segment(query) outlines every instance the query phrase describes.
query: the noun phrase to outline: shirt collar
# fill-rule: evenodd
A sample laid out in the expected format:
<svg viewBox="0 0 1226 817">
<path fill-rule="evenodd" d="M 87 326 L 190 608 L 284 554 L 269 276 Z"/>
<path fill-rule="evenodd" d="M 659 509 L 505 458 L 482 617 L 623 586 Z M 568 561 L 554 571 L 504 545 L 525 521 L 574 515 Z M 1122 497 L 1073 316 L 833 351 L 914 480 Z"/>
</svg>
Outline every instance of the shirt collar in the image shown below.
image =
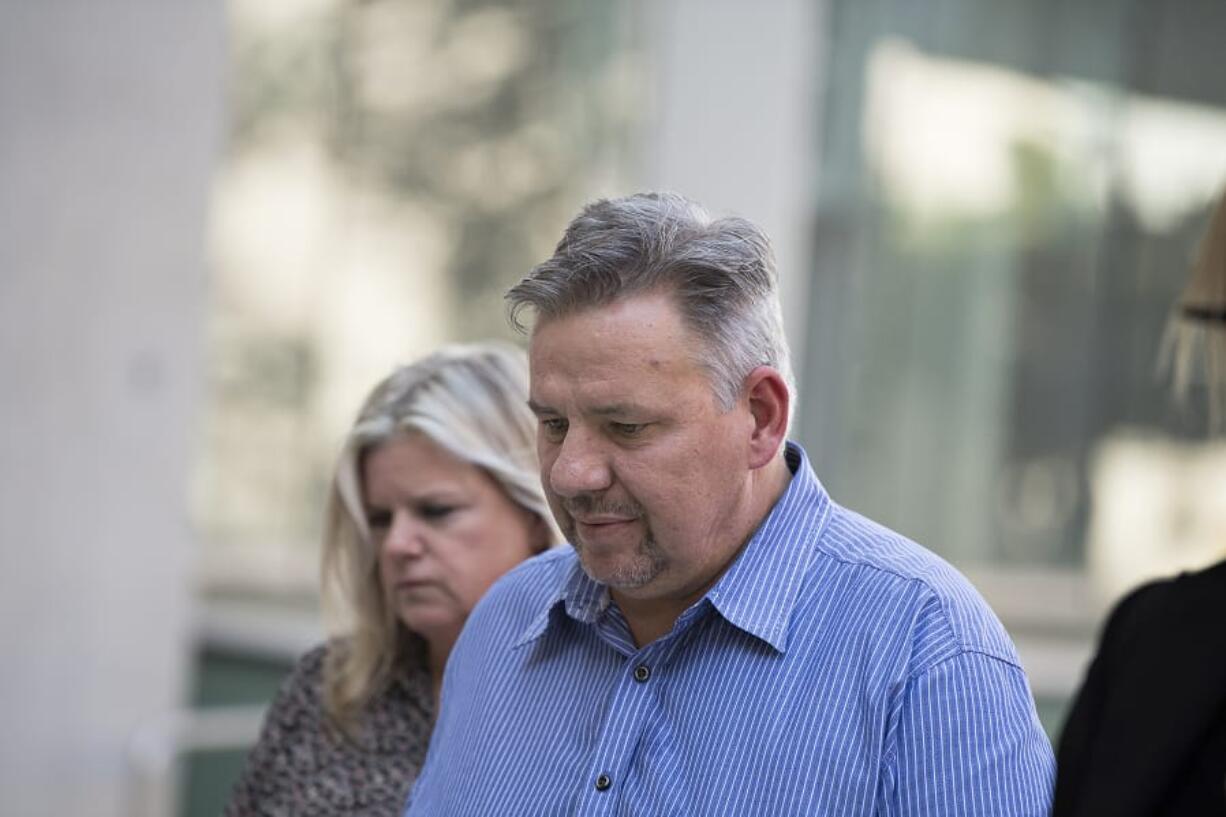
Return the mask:
<svg viewBox="0 0 1226 817">
<path fill-rule="evenodd" d="M 828 519 L 831 502 L 811 467 L 804 449 L 797 443 L 788 442 L 785 454 L 792 477 L 787 488 L 729 568 L 704 597 L 729 623 L 770 644 L 778 652 L 786 651 L 788 626 L 801 584 L 816 552 L 815 546 Z M 576 556 L 571 559 L 570 573 L 515 643 L 516 647 L 538 638 L 548 629 L 553 611 L 561 607 L 570 618 L 583 623 L 594 623 L 611 603 L 608 588 L 586 576 Z"/>
<path fill-rule="evenodd" d="M 607 586 L 595 582 L 584 572 L 576 553 L 569 554 L 569 571 L 556 592 L 549 596 L 541 610 L 512 646 L 519 647 L 543 635 L 549 626 L 554 610 L 562 608 L 568 616 L 577 621 L 589 624 L 594 623 L 610 604 L 611 600 Z"/>
<path fill-rule="evenodd" d="M 793 476 L 787 488 L 733 563 L 705 596 L 728 622 L 768 643 L 779 652 L 786 652 L 790 619 L 805 576 L 817 552 L 816 545 L 830 515 L 831 501 L 812 469 L 803 448 L 798 443 L 788 442 L 786 454 Z"/>
</svg>

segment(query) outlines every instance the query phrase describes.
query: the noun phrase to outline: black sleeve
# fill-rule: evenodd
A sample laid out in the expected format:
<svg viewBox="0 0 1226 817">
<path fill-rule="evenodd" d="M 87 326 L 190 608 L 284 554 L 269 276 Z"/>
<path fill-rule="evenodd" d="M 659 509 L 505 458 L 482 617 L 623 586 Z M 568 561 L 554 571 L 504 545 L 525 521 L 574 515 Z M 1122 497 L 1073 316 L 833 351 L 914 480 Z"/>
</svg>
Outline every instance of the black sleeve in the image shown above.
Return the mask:
<svg viewBox="0 0 1226 817">
<path fill-rule="evenodd" d="M 1121 684 L 1121 675 L 1127 672 L 1127 664 L 1139 627 L 1144 626 L 1145 612 L 1165 582 L 1144 586 L 1130 593 L 1113 609 L 1103 630 L 1097 650 L 1065 722 L 1057 748 L 1057 770 L 1052 817 L 1066 817 L 1085 813 L 1092 803 L 1102 805 L 1101 793 L 1089 791 L 1089 768 L 1102 749 L 1099 745 L 1104 716 L 1113 692 Z"/>
</svg>

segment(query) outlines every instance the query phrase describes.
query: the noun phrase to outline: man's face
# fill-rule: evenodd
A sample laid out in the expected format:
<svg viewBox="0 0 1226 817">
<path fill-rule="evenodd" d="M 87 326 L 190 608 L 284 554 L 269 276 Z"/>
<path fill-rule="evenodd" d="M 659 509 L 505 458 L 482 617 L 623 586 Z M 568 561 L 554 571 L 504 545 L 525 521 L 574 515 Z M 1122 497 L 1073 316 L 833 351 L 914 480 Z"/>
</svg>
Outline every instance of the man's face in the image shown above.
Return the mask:
<svg viewBox="0 0 1226 817">
<path fill-rule="evenodd" d="M 748 444 L 754 421 L 744 400 L 726 412 L 718 405 L 707 372 L 697 363 L 695 351 L 702 341 L 684 326 L 669 294 L 649 293 L 544 322 L 534 331 L 530 351 L 532 406 L 539 419 L 538 444 L 544 490 L 561 528 L 577 551 L 587 574 L 625 596 L 644 599 L 679 598 L 701 590 L 719 575 L 741 545 L 727 524 L 748 501 Z"/>
</svg>

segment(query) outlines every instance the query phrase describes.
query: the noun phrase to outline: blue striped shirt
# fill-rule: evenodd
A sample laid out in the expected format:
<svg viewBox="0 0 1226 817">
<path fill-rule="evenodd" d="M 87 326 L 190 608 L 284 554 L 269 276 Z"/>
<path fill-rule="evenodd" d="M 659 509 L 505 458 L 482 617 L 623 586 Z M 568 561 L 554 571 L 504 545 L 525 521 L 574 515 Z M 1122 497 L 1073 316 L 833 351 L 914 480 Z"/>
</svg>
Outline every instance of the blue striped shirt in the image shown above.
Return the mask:
<svg viewBox="0 0 1226 817">
<path fill-rule="evenodd" d="M 699 815 L 967 815 L 981 817 L 1048 814 L 1054 762 L 1014 647 L 988 606 L 961 575 L 929 551 L 831 501 L 797 445 L 788 452 L 794 475 L 784 494 L 740 554 L 704 597 L 682 614 L 669 634 L 639 649 L 607 588 L 588 579 L 571 550 L 551 551 L 520 566 L 496 584 L 473 612 L 445 672 L 441 712 L 424 769 L 410 795 L 406 815 Z"/>
</svg>

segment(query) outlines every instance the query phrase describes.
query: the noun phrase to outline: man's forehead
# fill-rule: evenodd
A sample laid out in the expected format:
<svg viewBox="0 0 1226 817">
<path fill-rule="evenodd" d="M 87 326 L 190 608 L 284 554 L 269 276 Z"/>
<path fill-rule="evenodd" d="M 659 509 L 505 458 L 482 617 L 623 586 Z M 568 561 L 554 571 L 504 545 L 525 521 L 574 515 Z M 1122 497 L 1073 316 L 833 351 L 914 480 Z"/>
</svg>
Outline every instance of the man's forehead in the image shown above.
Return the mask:
<svg viewBox="0 0 1226 817">
<path fill-rule="evenodd" d="M 685 326 L 671 293 L 652 291 L 607 304 L 553 317 L 535 325 L 529 345 L 530 394 L 541 405 L 570 400 L 587 408 L 605 408 L 610 415 L 626 408 L 659 408 L 660 401 L 668 401 L 685 382 L 699 382 L 709 388 L 709 373 L 702 364 L 701 339 Z"/>
<path fill-rule="evenodd" d="M 702 339 L 686 322 L 671 292 L 652 290 L 612 301 L 539 319 L 533 328 L 529 342 L 530 358 L 561 354 L 568 358 L 583 354 L 598 363 L 609 356 L 633 354 L 637 358 L 649 357 L 664 362 L 684 356 L 694 360 L 703 344 Z"/>
<path fill-rule="evenodd" d="M 685 377 L 684 371 L 678 366 L 667 366 L 654 359 L 601 359 L 600 353 L 564 352 L 537 357 L 530 361 L 529 386 L 530 404 L 548 406 L 565 401 L 581 404 L 584 412 L 611 414 L 628 409 L 654 404 L 672 383 L 680 383 Z"/>
<path fill-rule="evenodd" d="M 598 331 L 602 327 L 617 323 L 618 327 L 637 326 L 668 326 L 672 331 L 688 336 L 692 334 L 691 327 L 688 327 L 678 293 L 671 287 L 662 286 L 627 293 L 590 303 L 572 305 L 556 313 L 537 315 L 531 331 L 532 338 L 559 325 L 579 323 L 591 331 Z"/>
<path fill-rule="evenodd" d="M 546 362 L 533 365 L 530 371 L 529 406 L 539 416 L 602 417 L 630 419 L 670 414 L 683 405 L 691 405 L 695 400 L 717 400 L 708 371 L 687 359 L 653 367 L 651 358 L 633 365 L 602 367 L 584 365 L 582 361 Z"/>
<path fill-rule="evenodd" d="M 684 345 L 665 341 L 658 344 L 608 335 L 569 334 L 550 338 L 545 343 L 535 342 L 530 349 L 529 360 L 530 389 L 534 394 L 538 388 L 578 390 L 609 403 L 634 402 L 633 393 L 652 382 L 654 388 L 661 388 L 661 382 L 679 382 L 693 377 L 701 367 Z"/>
</svg>

